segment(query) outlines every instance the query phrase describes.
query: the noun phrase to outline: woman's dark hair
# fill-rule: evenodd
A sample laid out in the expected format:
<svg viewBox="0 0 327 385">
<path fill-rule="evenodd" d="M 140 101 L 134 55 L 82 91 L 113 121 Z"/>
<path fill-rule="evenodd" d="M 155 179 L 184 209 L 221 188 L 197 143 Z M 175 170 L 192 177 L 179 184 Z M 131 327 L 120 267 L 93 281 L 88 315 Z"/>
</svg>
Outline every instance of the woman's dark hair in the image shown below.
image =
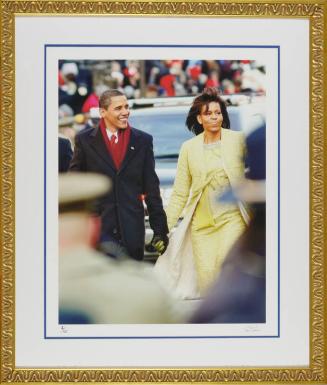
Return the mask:
<svg viewBox="0 0 327 385">
<path fill-rule="evenodd" d="M 188 129 L 196 135 L 198 135 L 204 131 L 202 125 L 197 121 L 197 116 L 201 114 L 202 108 L 204 106 L 208 107 L 211 102 L 215 102 L 219 103 L 223 117 L 222 127 L 228 129 L 230 128 L 230 122 L 225 102 L 223 100 L 218 94 L 218 90 L 213 87 L 205 88 L 203 92 L 198 96 L 194 100 L 186 119 L 186 125 Z"/>
</svg>

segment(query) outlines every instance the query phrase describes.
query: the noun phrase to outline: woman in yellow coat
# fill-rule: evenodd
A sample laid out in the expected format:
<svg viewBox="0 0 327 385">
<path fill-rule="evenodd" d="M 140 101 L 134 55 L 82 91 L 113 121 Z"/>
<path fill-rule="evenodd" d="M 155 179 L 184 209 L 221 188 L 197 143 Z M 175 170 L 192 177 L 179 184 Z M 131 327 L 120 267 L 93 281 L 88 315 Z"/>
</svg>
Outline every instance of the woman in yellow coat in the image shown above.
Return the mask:
<svg viewBox="0 0 327 385">
<path fill-rule="evenodd" d="M 155 266 L 155 271 L 168 288 L 175 292 L 176 296 L 183 298 L 192 298 L 201 297 L 216 277 L 227 253 L 233 244 L 244 230 L 247 222 L 246 212 L 239 204 L 221 205 L 217 200 L 217 196 L 228 187 L 237 183 L 240 178 L 244 176 L 244 155 L 245 147 L 243 134 L 229 129 L 229 119 L 225 103 L 219 96 L 215 88 L 207 88 L 195 99 L 187 117 L 186 126 L 197 136 L 183 143 L 179 156 L 173 192 L 166 211 L 167 215 L 169 231 L 175 226 L 179 218 L 183 214 L 183 219 L 172 236 L 167 250 L 158 260 Z"/>
</svg>

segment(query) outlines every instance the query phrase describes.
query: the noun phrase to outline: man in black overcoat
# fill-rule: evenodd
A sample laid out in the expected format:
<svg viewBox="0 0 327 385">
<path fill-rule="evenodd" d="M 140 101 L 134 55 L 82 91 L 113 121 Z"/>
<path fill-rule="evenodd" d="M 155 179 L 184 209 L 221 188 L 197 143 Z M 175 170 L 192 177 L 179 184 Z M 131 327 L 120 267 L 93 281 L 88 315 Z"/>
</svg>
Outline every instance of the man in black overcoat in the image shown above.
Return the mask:
<svg viewBox="0 0 327 385">
<path fill-rule="evenodd" d="M 113 190 L 98 202 L 98 210 L 102 221 L 101 242 L 114 242 L 122 246 L 132 258 L 142 261 L 144 254 L 145 231 L 143 198 L 148 208 L 150 226 L 154 233 L 152 244 L 162 253 L 168 245 L 168 231 L 166 215 L 163 209 L 162 200 L 160 196 L 159 181 L 155 171 L 152 136 L 129 126 L 128 119 L 130 113 L 127 98 L 123 93 L 117 90 L 110 90 L 104 92 L 100 97 L 99 103 L 101 119 L 98 127 L 85 130 L 76 136 L 75 143 L 74 155 L 70 165 L 70 171 L 80 171 L 100 173 L 109 176 L 113 184 Z"/>
<path fill-rule="evenodd" d="M 59 148 L 58 164 L 59 172 L 65 172 L 68 170 L 73 154 L 72 147 L 69 139 L 60 137 L 58 139 L 58 150 Z"/>
</svg>

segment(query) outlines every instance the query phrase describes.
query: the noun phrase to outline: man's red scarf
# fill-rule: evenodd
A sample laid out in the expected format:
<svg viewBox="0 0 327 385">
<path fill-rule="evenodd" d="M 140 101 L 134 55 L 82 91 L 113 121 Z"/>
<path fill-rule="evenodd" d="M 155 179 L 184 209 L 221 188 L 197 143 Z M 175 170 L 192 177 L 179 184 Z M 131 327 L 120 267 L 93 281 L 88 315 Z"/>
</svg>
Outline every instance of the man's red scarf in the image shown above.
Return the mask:
<svg viewBox="0 0 327 385">
<path fill-rule="evenodd" d="M 117 170 L 119 169 L 124 158 L 126 154 L 130 138 L 130 134 L 131 130 L 129 124 L 126 129 L 118 129 L 118 143 L 112 145 L 107 134 L 105 123 L 103 118 L 101 118 L 99 126 L 104 140 L 108 151 L 112 157 Z"/>
</svg>

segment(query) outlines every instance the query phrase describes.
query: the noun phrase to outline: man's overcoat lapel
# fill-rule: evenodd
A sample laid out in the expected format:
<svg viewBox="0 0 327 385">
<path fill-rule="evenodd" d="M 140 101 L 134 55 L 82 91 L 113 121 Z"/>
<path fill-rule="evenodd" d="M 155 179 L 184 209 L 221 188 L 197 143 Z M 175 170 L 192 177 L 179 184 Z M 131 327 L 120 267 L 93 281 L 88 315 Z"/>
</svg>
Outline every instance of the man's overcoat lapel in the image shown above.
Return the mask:
<svg viewBox="0 0 327 385">
<path fill-rule="evenodd" d="M 106 146 L 100 130 L 101 129 L 95 128 L 90 135 L 90 144 L 94 149 L 97 153 L 99 157 L 105 161 L 113 170 L 117 171 L 114 163 L 113 159 Z M 126 154 L 123 160 L 120 168 L 118 171 L 121 172 L 128 164 L 141 147 L 140 136 L 133 128 L 131 128 L 130 139 L 129 143 L 126 150 Z"/>
<path fill-rule="evenodd" d="M 130 136 L 130 140 L 127 146 L 126 153 L 121 165 L 119 172 L 122 172 L 123 170 L 132 159 L 139 150 L 141 145 L 140 140 L 140 136 L 132 127 L 131 129 Z"/>
<path fill-rule="evenodd" d="M 115 166 L 114 162 L 111 155 L 108 150 L 104 141 L 104 139 L 102 136 L 101 130 L 98 128 L 96 128 L 91 132 L 90 137 L 90 144 L 92 147 L 96 152 L 101 159 L 114 170 L 116 169 Z"/>
</svg>

